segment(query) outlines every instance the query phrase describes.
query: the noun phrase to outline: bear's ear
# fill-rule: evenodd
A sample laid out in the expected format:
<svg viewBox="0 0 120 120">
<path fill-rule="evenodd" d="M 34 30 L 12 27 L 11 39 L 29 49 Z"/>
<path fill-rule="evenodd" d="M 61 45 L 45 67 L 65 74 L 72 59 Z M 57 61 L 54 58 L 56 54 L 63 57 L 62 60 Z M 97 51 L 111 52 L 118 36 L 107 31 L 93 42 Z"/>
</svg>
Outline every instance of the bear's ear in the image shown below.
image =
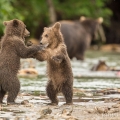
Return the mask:
<svg viewBox="0 0 120 120">
<path fill-rule="evenodd" d="M 61 25 L 60 22 L 56 22 L 53 27 L 53 28 L 60 29 Z"/>
<path fill-rule="evenodd" d="M 100 16 L 97 20 L 97 22 L 101 24 L 103 22 L 103 18 L 101 17 Z"/>
<path fill-rule="evenodd" d="M 44 31 L 48 30 L 47 29 L 47 27 L 44 27 Z"/>
<path fill-rule="evenodd" d="M 4 20 L 3 25 L 7 26 L 7 21 L 5 21 Z"/>
<path fill-rule="evenodd" d="M 81 22 L 87 19 L 86 18 L 85 16 L 81 16 L 80 19 Z"/>
<path fill-rule="evenodd" d="M 13 20 L 13 25 L 14 27 L 18 27 L 19 23 L 18 20 L 14 19 L 16 20 Z"/>
</svg>

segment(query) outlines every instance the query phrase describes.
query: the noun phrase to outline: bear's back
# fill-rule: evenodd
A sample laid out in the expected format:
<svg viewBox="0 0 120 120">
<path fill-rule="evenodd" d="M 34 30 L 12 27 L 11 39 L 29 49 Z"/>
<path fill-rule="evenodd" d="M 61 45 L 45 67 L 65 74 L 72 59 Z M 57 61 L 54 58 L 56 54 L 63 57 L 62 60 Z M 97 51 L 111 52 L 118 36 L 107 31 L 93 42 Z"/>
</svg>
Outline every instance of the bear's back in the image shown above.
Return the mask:
<svg viewBox="0 0 120 120">
<path fill-rule="evenodd" d="M 16 71 L 15 72 L 19 69 L 20 63 L 20 57 L 17 55 L 14 44 L 15 40 L 14 41 L 13 37 L 5 37 L 7 36 L 3 37 L 2 41 L 1 42 L 0 60 L 0 69 L 6 69 L 6 74 L 7 72 L 7 70 L 12 72 Z"/>
<path fill-rule="evenodd" d="M 61 31 L 63 35 L 65 43 L 66 44 L 68 53 L 70 58 L 73 58 L 77 52 L 81 52 L 83 50 L 78 50 L 81 48 L 79 47 L 86 46 L 84 47 L 85 49 L 87 45 L 88 47 L 87 43 L 88 45 L 90 40 L 90 36 L 89 34 L 85 29 L 83 25 L 82 25 L 80 21 L 62 21 L 60 22 L 61 24 Z"/>
<path fill-rule="evenodd" d="M 2 41 L 1 41 L 1 54 L 5 54 L 6 55 L 7 54 L 8 56 L 9 54 L 14 54 L 14 55 L 17 55 L 17 53 L 16 53 L 16 47 L 19 47 L 19 46 L 17 46 L 17 44 L 16 44 L 20 39 L 18 37 L 14 37 L 14 36 L 5 36 L 5 37 L 3 37 Z M 6 53 L 6 54 L 5 53 Z"/>
</svg>

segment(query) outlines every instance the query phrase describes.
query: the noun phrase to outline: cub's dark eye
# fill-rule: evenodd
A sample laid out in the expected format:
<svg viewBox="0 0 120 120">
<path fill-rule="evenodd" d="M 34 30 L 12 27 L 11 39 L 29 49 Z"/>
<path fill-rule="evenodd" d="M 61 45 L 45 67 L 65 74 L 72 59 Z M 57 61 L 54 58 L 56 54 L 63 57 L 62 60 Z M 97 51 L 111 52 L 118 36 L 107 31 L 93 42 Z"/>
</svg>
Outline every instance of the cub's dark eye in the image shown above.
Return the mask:
<svg viewBox="0 0 120 120">
<path fill-rule="evenodd" d="M 48 36 L 46 33 L 45 37 L 47 38 Z"/>
</svg>

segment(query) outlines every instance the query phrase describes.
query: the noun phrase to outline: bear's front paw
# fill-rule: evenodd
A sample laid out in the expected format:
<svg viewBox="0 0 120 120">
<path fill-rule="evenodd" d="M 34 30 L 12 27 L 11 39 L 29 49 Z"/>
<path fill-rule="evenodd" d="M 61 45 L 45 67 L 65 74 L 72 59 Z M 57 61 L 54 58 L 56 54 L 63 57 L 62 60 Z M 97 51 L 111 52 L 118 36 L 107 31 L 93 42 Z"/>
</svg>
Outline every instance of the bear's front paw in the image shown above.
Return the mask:
<svg viewBox="0 0 120 120">
<path fill-rule="evenodd" d="M 29 41 L 25 44 L 28 46 L 32 46 L 34 44 L 30 41 Z"/>
<path fill-rule="evenodd" d="M 42 45 L 40 45 L 40 50 L 45 50 L 46 47 Z"/>
<path fill-rule="evenodd" d="M 53 56 L 52 59 L 56 62 L 61 63 L 62 61 L 62 59 L 57 56 Z"/>
<path fill-rule="evenodd" d="M 45 47 L 42 45 L 34 45 L 37 49 L 38 50 L 40 51 L 45 50 Z"/>
</svg>

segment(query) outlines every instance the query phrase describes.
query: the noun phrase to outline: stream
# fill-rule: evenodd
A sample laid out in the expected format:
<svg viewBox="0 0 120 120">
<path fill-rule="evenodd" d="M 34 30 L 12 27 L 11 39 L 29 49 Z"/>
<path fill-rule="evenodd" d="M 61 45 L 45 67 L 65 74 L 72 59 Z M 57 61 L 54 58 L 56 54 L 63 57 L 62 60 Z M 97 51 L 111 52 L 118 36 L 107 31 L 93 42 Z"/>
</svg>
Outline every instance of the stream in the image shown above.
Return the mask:
<svg viewBox="0 0 120 120">
<path fill-rule="evenodd" d="M 98 89 L 115 88 L 120 88 L 120 77 L 117 73 L 119 72 L 107 71 L 92 71 L 90 70 L 93 65 L 98 63 L 99 60 L 104 60 L 108 66 L 117 68 L 118 70 L 120 67 L 120 61 L 119 63 L 120 57 L 120 53 L 113 52 L 109 52 L 95 51 L 90 50 L 88 51 L 87 51 L 85 56 L 85 60 L 83 61 L 76 60 L 75 58 L 72 60 L 71 61 L 74 77 L 74 88 L 86 89 L 89 90 Z M 37 60 L 33 60 L 35 65 L 35 67 L 39 74 L 39 76 L 35 78 L 20 78 L 21 84 L 21 90 L 29 92 L 30 91 L 34 91 L 45 92 L 45 88 L 47 83 L 46 70 L 46 62 L 38 62 Z"/>
</svg>

